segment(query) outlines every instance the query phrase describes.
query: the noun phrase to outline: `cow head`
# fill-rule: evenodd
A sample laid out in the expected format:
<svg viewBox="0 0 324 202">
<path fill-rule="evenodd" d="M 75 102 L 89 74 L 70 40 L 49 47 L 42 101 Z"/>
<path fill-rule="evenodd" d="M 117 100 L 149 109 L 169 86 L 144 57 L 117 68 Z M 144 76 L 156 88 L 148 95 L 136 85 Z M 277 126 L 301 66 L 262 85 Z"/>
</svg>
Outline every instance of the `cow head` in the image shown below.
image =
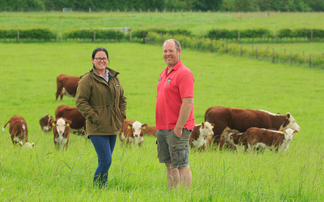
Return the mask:
<svg viewBox="0 0 324 202">
<path fill-rule="evenodd" d="M 52 120 L 51 123 L 53 127 L 56 127 L 56 130 L 60 136 L 63 135 L 63 134 L 65 131 L 67 127 L 69 130 L 70 126 L 70 123 L 71 125 L 72 121 L 66 119 L 61 117 L 62 118 L 55 119 L 57 120 Z"/>
<path fill-rule="evenodd" d="M 287 129 L 285 129 L 282 133 L 284 134 L 284 138 L 285 140 L 290 142 L 292 139 L 295 131 L 289 128 Z"/>
<path fill-rule="evenodd" d="M 128 125 L 128 129 L 131 129 L 132 131 L 132 139 L 133 137 L 136 145 L 142 142 L 143 142 L 144 139 L 143 138 L 144 134 L 143 129 L 147 127 L 147 124 L 143 124 L 137 121 L 135 121 L 135 122 L 131 124 L 130 122 Z"/>
<path fill-rule="evenodd" d="M 23 146 L 27 148 L 32 148 L 36 145 L 34 143 L 26 142 Z"/>
<path fill-rule="evenodd" d="M 282 131 L 289 128 L 293 130 L 298 132 L 300 131 L 300 127 L 297 123 L 292 115 L 288 112 L 286 115 L 286 119 L 280 128 L 280 131 Z"/>
<path fill-rule="evenodd" d="M 214 123 L 210 123 L 207 121 L 203 123 L 202 123 L 199 129 L 201 135 L 205 136 L 210 135 L 214 135 L 213 129 L 215 125 Z"/>
<path fill-rule="evenodd" d="M 41 127 L 44 132 L 50 132 L 52 128 L 51 121 L 54 120 L 51 115 L 50 117 L 47 113 L 45 116 L 41 118 L 39 122 L 40 122 Z"/>
</svg>

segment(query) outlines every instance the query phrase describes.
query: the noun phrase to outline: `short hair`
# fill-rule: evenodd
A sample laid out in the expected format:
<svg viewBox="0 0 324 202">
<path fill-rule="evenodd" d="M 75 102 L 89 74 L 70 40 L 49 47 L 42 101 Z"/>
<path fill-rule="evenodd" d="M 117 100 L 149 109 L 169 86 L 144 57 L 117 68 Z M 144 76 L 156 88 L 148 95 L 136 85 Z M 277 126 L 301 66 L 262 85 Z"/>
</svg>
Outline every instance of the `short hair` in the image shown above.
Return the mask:
<svg viewBox="0 0 324 202">
<path fill-rule="evenodd" d="M 178 41 L 175 39 L 169 39 L 165 40 L 165 41 L 163 45 L 168 41 L 171 41 L 169 40 L 174 41 L 176 50 L 178 51 L 181 50 L 181 46 L 179 42 L 180 41 Z"/>
<path fill-rule="evenodd" d="M 105 52 L 106 55 L 109 60 L 109 58 L 108 51 L 104 48 L 101 47 L 97 48 L 93 51 L 92 56 L 92 58 L 93 60 L 97 52 L 101 51 Z"/>
</svg>

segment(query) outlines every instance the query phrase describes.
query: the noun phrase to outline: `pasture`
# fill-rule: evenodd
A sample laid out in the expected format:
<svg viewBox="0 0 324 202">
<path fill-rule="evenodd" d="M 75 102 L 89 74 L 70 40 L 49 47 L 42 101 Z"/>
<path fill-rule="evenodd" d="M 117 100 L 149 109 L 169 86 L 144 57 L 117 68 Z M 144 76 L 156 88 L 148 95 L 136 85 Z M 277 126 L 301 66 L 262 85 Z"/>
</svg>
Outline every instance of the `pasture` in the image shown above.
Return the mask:
<svg viewBox="0 0 324 202">
<path fill-rule="evenodd" d="M 221 105 L 231 107 L 262 109 L 275 113 L 291 112 L 302 129 L 293 139 L 288 150 L 284 154 L 267 151 L 260 154 L 209 150 L 205 152 L 198 152 L 191 150 L 189 160 L 193 175 L 193 185 L 191 190 L 168 191 L 165 166 L 158 163 L 155 141 L 155 137 L 144 137 L 143 147 L 139 149 L 134 147 L 126 149 L 117 141 L 109 176 L 107 189 L 100 190 L 92 187 L 93 174 L 97 166 L 97 156 L 90 141 L 82 137 L 71 134 L 68 150 L 62 152 L 54 150 L 53 134 L 44 134 L 39 125 L 38 120 L 46 114 L 54 115 L 55 108 L 61 104 L 74 106 L 74 99 L 66 97 L 61 101 L 55 101 L 56 77 L 60 74 L 79 76 L 91 69 L 91 52 L 97 47 L 102 46 L 108 49 L 110 60 L 109 67 L 120 72 L 120 79 L 127 97 L 127 118 L 154 125 L 155 100 L 157 80 L 161 71 L 166 66 L 162 56 L 162 48 L 155 45 L 148 45 L 124 43 L 109 44 L 73 43 L 11 44 L 0 44 L 1 73 L 0 98 L 0 127 L 15 114 L 23 116 L 27 121 L 30 141 L 36 144 L 32 150 L 13 146 L 8 134 L 8 127 L 0 133 L 0 201 L 165 201 L 323 201 L 324 197 L 324 145 L 323 121 L 324 75 L 323 69 L 292 66 L 211 53 L 202 53 L 184 49 L 181 55 L 182 62 L 191 69 L 195 78 L 194 112 L 197 124 L 203 122 L 205 110 L 211 106 Z"/>
</svg>

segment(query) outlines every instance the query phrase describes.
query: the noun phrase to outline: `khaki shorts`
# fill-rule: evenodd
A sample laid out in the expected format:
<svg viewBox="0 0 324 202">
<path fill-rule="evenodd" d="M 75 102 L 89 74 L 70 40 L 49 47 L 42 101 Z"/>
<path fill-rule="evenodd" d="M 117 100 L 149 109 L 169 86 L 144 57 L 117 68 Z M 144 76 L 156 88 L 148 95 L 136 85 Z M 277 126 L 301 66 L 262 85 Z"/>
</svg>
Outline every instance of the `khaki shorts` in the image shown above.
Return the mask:
<svg viewBox="0 0 324 202">
<path fill-rule="evenodd" d="M 176 136 L 174 132 L 174 130 L 157 130 L 157 146 L 159 162 L 162 163 L 172 163 L 172 168 L 176 168 L 183 167 L 189 165 L 189 138 L 191 134 L 192 130 L 183 129 L 181 137 Z"/>
</svg>

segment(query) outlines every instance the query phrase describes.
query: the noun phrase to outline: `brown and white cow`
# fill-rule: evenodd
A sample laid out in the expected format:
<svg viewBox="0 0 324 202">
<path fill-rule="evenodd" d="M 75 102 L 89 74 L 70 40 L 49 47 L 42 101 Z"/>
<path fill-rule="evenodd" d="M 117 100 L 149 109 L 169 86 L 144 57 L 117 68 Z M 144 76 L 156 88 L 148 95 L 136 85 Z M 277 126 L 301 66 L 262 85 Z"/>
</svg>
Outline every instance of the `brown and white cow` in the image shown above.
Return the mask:
<svg viewBox="0 0 324 202">
<path fill-rule="evenodd" d="M 214 126 L 215 125 L 208 122 L 203 122 L 202 124 L 196 125 L 189 138 L 189 144 L 191 148 L 195 148 L 199 150 L 199 151 L 206 150 L 208 147 L 210 143 L 207 136 L 211 136 L 214 134 L 212 129 L 213 129 Z M 210 139 L 211 141 L 211 138 Z"/>
<path fill-rule="evenodd" d="M 239 149 L 245 150 L 248 148 L 247 143 L 247 136 L 246 132 L 240 132 L 237 130 L 230 129 L 229 127 L 226 127 L 221 135 L 221 139 L 224 139 L 227 144 L 233 148 L 231 149 L 237 150 L 235 149 L 241 150 Z M 221 147 L 220 149 L 222 149 Z"/>
<path fill-rule="evenodd" d="M 16 115 L 15 115 L 11 117 L 8 122 L 5 123 L 2 129 L 4 132 L 6 127 L 8 123 L 10 123 L 9 130 L 9 134 L 10 134 L 13 145 L 17 144 L 18 143 L 21 145 L 19 146 L 24 146 L 26 144 L 27 147 L 33 147 L 34 145 L 34 143 L 29 143 L 28 138 L 28 129 L 27 124 L 25 120 L 22 116 Z"/>
<path fill-rule="evenodd" d="M 148 127 L 143 127 L 144 136 L 145 135 L 151 135 L 156 137 L 156 133 L 157 131 L 156 126 L 146 126 Z"/>
<path fill-rule="evenodd" d="M 76 107 L 73 107 L 65 105 L 59 105 L 55 111 L 55 119 L 62 117 L 72 121 L 72 123 L 70 127 L 72 132 L 75 133 L 80 134 L 84 134 L 86 129 L 86 120 Z"/>
<path fill-rule="evenodd" d="M 246 131 L 247 135 L 247 142 L 249 149 L 255 149 L 260 147 L 265 148 L 275 148 L 275 151 L 279 151 L 283 152 L 287 150 L 295 132 L 298 132 L 289 128 L 282 131 L 273 130 L 261 128 L 257 128 L 251 127 L 253 128 L 250 128 Z"/>
<path fill-rule="evenodd" d="M 60 148 L 67 149 L 69 141 L 70 126 L 72 122 L 69 120 L 68 120 L 65 118 L 60 117 L 60 118 L 51 121 L 52 127 L 53 125 L 54 143 L 56 148 L 58 149 Z"/>
<path fill-rule="evenodd" d="M 55 119 L 52 118 L 52 116 L 50 116 L 47 114 L 39 120 L 40 125 L 43 132 L 51 132 L 52 128 L 52 126 L 50 122 Z"/>
<path fill-rule="evenodd" d="M 143 128 L 147 127 L 147 124 L 143 124 L 139 122 L 138 121 L 125 119 L 120 130 L 119 134 L 119 138 L 122 143 L 125 141 L 126 141 L 126 146 L 127 146 L 132 143 L 141 147 L 142 144 L 144 140 L 143 135 L 144 137 L 144 133 Z"/>
<path fill-rule="evenodd" d="M 213 143 L 218 146 L 219 142 L 221 148 L 225 140 L 220 138 L 222 133 L 226 127 L 237 130 L 241 132 L 245 132 L 248 128 L 252 127 L 265 128 L 269 129 L 270 128 L 281 131 L 285 129 L 290 128 L 297 131 L 300 131 L 300 127 L 296 122 L 294 118 L 289 112 L 285 115 L 278 114 L 274 114 L 263 110 L 257 110 L 236 108 L 232 108 L 220 106 L 215 106 L 207 109 L 205 113 L 205 121 L 216 124 L 213 129 L 214 133 L 213 139 Z"/>
<path fill-rule="evenodd" d="M 76 92 L 79 80 L 80 80 L 79 77 L 72 76 L 61 74 L 57 77 L 57 86 L 56 99 L 57 101 L 59 94 L 60 96 L 60 100 L 64 99 L 63 98 L 63 95 L 70 97 L 75 97 Z"/>
</svg>

